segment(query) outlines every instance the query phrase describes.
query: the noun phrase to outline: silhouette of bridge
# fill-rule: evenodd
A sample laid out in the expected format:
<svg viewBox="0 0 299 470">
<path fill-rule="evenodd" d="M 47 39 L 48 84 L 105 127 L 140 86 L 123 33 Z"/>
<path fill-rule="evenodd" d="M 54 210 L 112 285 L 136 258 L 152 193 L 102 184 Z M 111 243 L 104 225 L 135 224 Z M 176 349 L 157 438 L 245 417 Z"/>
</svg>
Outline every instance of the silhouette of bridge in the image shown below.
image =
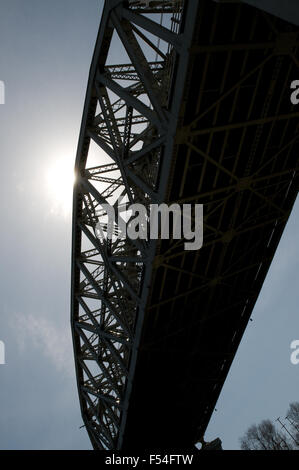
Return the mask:
<svg viewBox="0 0 299 470">
<path fill-rule="evenodd" d="M 79 397 L 84 423 L 94 449 L 163 448 L 190 448 L 203 436 L 259 294 L 295 200 L 298 189 L 298 109 L 290 101 L 290 82 L 299 77 L 299 27 L 241 2 L 203 0 L 141 1 L 110 0 L 105 3 L 90 71 L 77 153 L 73 208 L 71 321 Z M 117 202 L 142 204 L 147 208 L 154 203 L 203 204 L 204 222 L 203 247 L 196 251 L 184 251 L 184 240 L 140 240 L 99 238 L 96 233 L 97 224 L 105 219 L 102 204 L 114 205 L 117 212 Z"/>
</svg>

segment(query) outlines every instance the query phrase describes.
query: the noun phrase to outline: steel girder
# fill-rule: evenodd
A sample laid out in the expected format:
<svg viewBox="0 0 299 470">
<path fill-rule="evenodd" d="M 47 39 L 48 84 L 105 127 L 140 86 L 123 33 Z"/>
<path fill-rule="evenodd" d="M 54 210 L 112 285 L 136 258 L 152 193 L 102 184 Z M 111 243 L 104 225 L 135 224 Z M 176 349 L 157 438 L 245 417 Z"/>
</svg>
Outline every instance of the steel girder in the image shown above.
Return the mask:
<svg viewBox="0 0 299 470">
<path fill-rule="evenodd" d="M 97 237 L 96 226 L 103 216 L 101 204 L 108 203 L 115 206 L 118 200 L 144 204 L 147 208 L 152 203 L 164 202 L 180 103 L 187 69 L 186 51 L 191 47 L 193 26 L 197 8 L 196 2 L 170 1 L 108 1 L 105 4 L 89 77 L 75 168 L 76 172 L 73 205 L 72 293 L 71 321 L 78 387 L 82 416 L 94 449 L 121 449 L 140 336 L 155 252 L 156 241 L 109 240 Z M 118 48 L 117 61 L 125 55 L 127 64 L 110 64 L 110 54 Z"/>
</svg>

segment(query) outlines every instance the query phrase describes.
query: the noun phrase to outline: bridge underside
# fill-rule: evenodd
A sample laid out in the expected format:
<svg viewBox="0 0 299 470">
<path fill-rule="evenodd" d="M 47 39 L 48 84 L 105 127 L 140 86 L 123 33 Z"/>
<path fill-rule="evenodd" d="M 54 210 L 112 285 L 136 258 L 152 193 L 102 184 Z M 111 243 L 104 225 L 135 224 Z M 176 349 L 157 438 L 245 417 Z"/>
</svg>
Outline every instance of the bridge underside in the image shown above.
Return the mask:
<svg viewBox="0 0 299 470">
<path fill-rule="evenodd" d="M 153 108 L 162 123 L 161 129 L 155 124 L 155 140 L 161 140 L 159 158 L 162 164 L 153 163 L 153 150 L 147 142 L 151 159 L 147 164 L 158 170 L 152 184 L 140 177 L 140 169 L 129 167 L 135 152 L 123 154 L 123 163 L 115 158 L 125 189 L 133 188 L 134 202 L 143 200 L 135 187 L 143 189 L 145 195 L 144 203 L 154 202 L 204 204 L 204 246 L 198 251 L 184 251 L 184 240 L 162 240 L 126 253 L 134 253 L 136 266 L 140 266 L 141 274 L 135 273 L 138 282 L 135 300 L 132 277 L 127 286 L 123 275 L 119 277 L 127 294 L 128 310 L 136 300 L 134 325 L 127 339 L 132 348 L 127 352 L 108 345 L 108 335 L 117 339 L 119 331 L 99 322 L 99 314 L 93 317 L 85 302 L 93 290 L 97 299 L 109 306 L 96 284 L 103 286 L 105 275 L 116 280 L 117 274 L 112 265 L 111 247 L 103 242 L 103 253 L 94 238 L 88 237 L 104 260 L 104 275 L 97 281 L 87 270 L 81 241 L 87 227 L 93 228 L 98 215 L 84 217 L 84 197 L 91 194 L 93 208 L 96 201 L 103 201 L 86 180 L 86 161 L 90 137 L 104 149 L 105 143 L 94 136 L 95 102 L 88 98 L 78 151 L 77 168 L 81 175 L 74 197 L 74 237 L 73 248 L 72 321 L 79 393 L 83 418 L 95 448 L 190 448 L 205 431 L 269 268 L 298 192 L 298 112 L 290 100 L 290 84 L 299 74 L 299 28 L 245 4 L 201 0 L 194 8 L 194 1 L 181 4 L 180 30 L 177 34 L 190 43 L 188 48 L 169 52 L 175 55 L 166 105 L 160 111 L 152 95 Z M 99 376 L 86 371 L 88 361 L 95 361 L 105 376 L 124 376 L 117 386 L 120 398 L 100 384 Z M 98 81 L 124 99 L 128 107 L 136 105 L 116 87 L 102 74 Z M 108 411 L 119 425 L 107 424 L 101 404 L 105 403 L 106 414 L 108 397 L 115 400 Z M 118 353 L 127 371 L 116 373 L 111 364 Z M 106 147 L 109 155 L 125 146 L 125 130 L 119 145 Z M 170 121 L 170 130 L 163 141 L 163 116 Z M 107 125 L 106 146 L 112 119 L 107 112 L 105 120 Z M 129 36 L 126 20 L 134 20 L 124 13 L 123 26 Z M 96 58 L 97 64 L 105 64 L 104 53 Z M 125 305 L 117 310 L 119 316 L 126 315 Z M 84 336 L 83 329 L 93 335 L 91 340 Z M 106 357 L 107 350 L 113 351 L 113 360 Z M 163 80 L 157 79 L 162 92 Z M 116 132 L 110 130 L 110 137 L 115 138 Z M 103 340 L 106 353 L 99 347 Z M 149 2 L 158 8 L 161 2 Z M 101 355 L 106 359 L 107 367 L 101 361 Z M 88 400 L 87 394 L 91 394 L 94 401 Z M 163 166 L 163 158 L 170 164 Z M 79 305 L 85 309 L 80 315 Z M 106 310 L 100 314 L 105 320 Z"/>
<path fill-rule="evenodd" d="M 125 441 L 129 445 L 150 445 L 187 447 L 204 433 L 268 270 L 298 191 L 298 181 L 295 174 L 298 163 L 298 114 L 290 103 L 290 82 L 298 73 L 298 29 L 255 9 L 233 5 L 216 6 L 209 2 L 201 2 L 190 62 L 190 81 L 186 86 L 181 125 L 177 132 L 172 179 L 169 186 L 168 202 L 204 203 L 204 246 L 197 252 L 183 250 L 182 243 L 163 241 L 157 254 L 151 285 L 130 406 Z"/>
</svg>

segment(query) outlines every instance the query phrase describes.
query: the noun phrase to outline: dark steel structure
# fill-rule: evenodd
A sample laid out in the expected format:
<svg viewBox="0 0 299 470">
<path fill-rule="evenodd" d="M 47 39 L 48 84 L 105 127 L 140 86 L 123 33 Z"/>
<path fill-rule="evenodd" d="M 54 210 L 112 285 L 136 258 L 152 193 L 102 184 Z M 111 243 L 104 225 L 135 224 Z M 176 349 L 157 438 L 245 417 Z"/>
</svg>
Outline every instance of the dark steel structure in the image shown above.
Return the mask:
<svg viewBox="0 0 299 470">
<path fill-rule="evenodd" d="M 211 0 L 134 1 L 108 0 L 105 4 L 90 71 L 76 162 L 77 181 L 74 189 L 71 320 L 79 396 L 84 423 L 94 449 L 161 448 L 190 448 L 203 436 L 269 268 L 298 192 L 299 109 L 290 102 L 290 82 L 299 77 L 299 28 L 254 7 L 238 2 L 215 2 Z M 148 206 L 152 203 L 200 203 L 204 205 L 204 245 L 199 251 L 185 251 L 182 240 L 109 240 L 97 236 L 97 225 L 100 221 L 105 231 L 105 213 L 101 205 L 107 203 L 116 207 L 119 200 Z"/>
</svg>

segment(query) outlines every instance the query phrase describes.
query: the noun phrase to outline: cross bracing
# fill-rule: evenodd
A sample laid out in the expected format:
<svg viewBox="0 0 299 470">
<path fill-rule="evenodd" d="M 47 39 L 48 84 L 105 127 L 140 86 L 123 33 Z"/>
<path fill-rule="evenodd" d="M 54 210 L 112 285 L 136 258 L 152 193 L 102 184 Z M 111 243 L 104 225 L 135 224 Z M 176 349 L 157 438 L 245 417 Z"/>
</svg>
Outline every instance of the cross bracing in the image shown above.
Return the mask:
<svg viewBox="0 0 299 470">
<path fill-rule="evenodd" d="M 289 83 L 298 71 L 298 28 L 268 14 L 246 5 L 204 0 L 196 2 L 124 1 L 106 1 L 91 67 L 76 161 L 77 181 L 74 192 L 72 279 L 72 326 L 79 393 L 82 415 L 93 446 L 97 449 L 116 449 L 140 444 L 190 446 L 204 432 L 239 344 L 291 210 L 298 190 L 298 112 L 290 101 Z M 119 201 L 144 204 L 147 208 L 152 203 L 200 203 L 204 205 L 204 246 L 196 252 L 184 251 L 183 240 L 139 240 L 98 238 L 96 227 L 99 222 L 105 234 L 107 226 L 102 204 L 109 203 L 117 210 Z M 110 61 L 116 48 L 123 59 L 120 65 Z"/>
</svg>

